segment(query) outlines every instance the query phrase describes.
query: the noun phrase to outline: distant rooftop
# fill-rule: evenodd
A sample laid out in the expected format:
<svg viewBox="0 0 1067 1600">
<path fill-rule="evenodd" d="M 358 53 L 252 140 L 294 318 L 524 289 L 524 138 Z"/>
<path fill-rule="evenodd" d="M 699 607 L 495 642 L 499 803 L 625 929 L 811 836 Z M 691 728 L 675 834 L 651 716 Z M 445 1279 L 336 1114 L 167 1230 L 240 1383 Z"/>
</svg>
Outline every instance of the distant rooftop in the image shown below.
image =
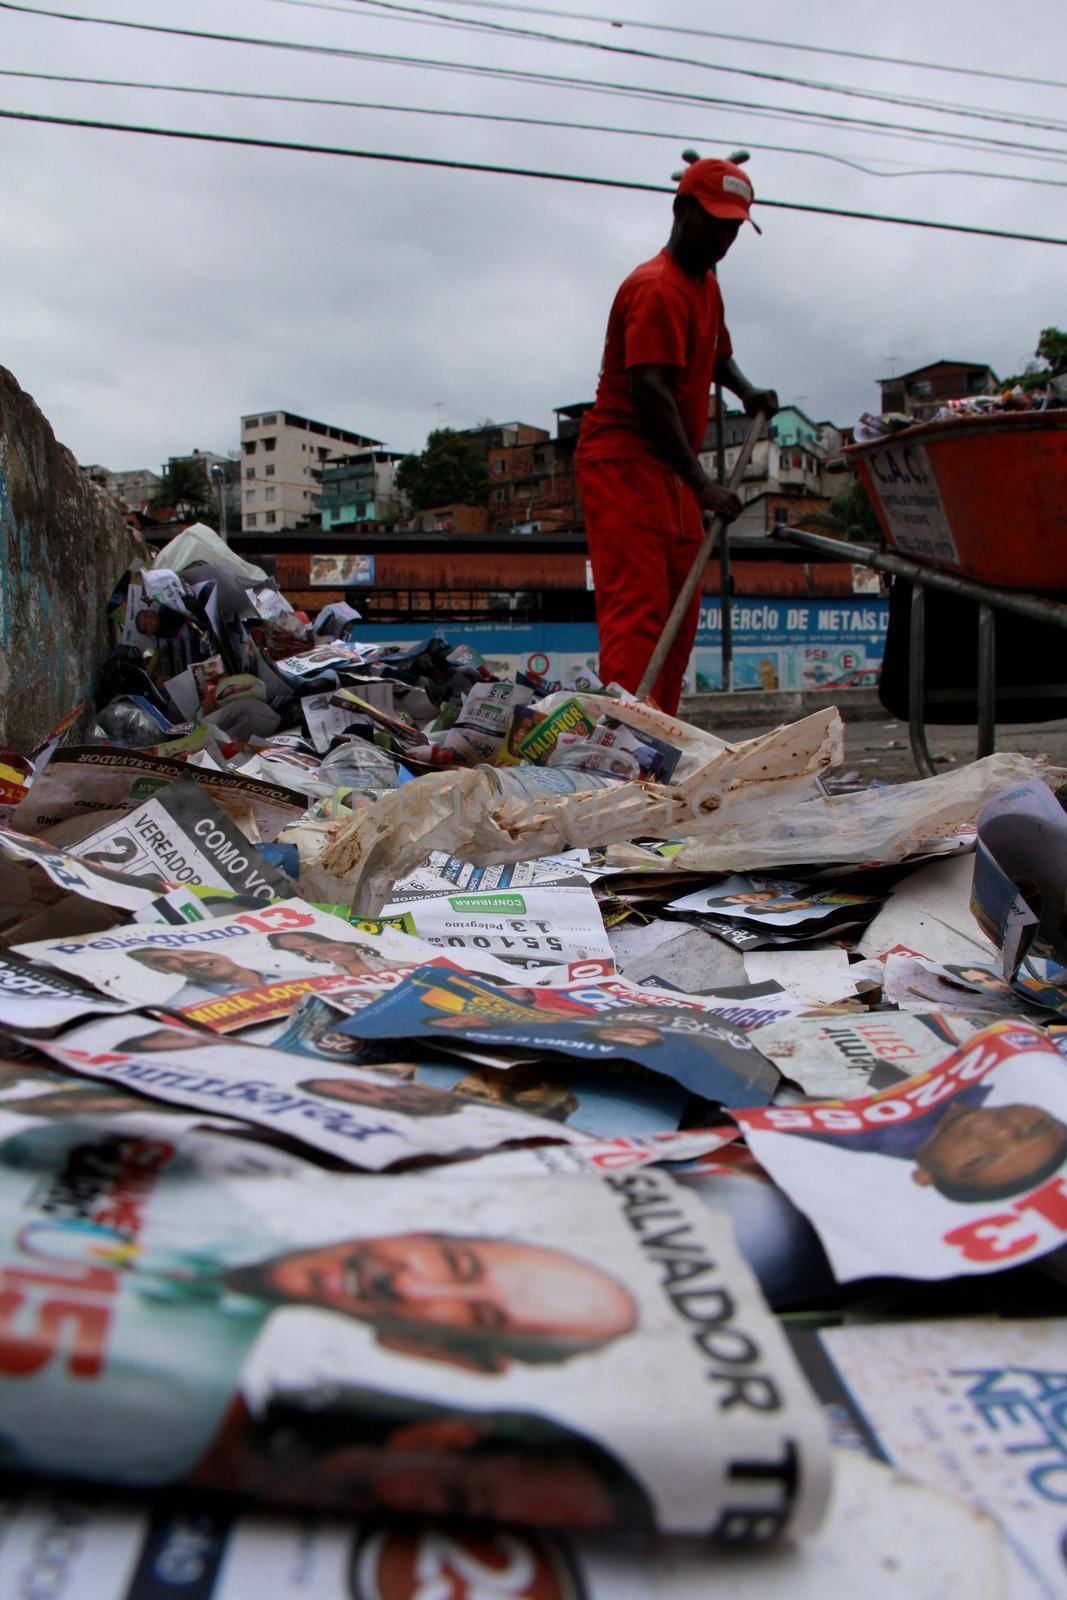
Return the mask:
<svg viewBox="0 0 1067 1600">
<path fill-rule="evenodd" d="M 312 433 L 360 446 L 378 446 L 384 443 L 380 439 L 350 431 L 339 427 L 312 420 L 293 413 L 277 409 L 241 415 L 242 434 L 261 426 L 265 427 L 278 426 L 280 417 L 283 425 L 305 429 Z"/>
<path fill-rule="evenodd" d="M 879 383 L 891 383 L 904 381 L 930 371 L 935 368 L 945 366 L 962 367 L 975 370 L 988 371 L 996 375 L 988 362 L 939 358 L 910 371 L 875 380 Z"/>
</svg>

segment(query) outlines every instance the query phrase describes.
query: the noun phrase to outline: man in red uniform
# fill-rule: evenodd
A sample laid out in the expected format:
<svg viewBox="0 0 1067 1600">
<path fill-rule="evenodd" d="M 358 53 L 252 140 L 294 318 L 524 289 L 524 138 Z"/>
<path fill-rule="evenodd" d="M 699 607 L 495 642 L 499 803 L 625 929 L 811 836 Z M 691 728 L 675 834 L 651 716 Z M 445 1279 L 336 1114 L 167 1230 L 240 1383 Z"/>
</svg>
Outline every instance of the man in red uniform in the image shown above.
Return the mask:
<svg viewBox="0 0 1067 1600">
<path fill-rule="evenodd" d="M 748 415 L 778 410 L 777 394 L 753 387 L 735 364 L 714 267 L 733 245 L 755 194 L 742 168 L 726 161 L 700 160 L 688 166 L 674 199 L 674 223 L 667 245 L 651 260 L 637 267 L 621 285 L 611 310 L 596 401 L 584 419 L 576 459 L 596 595 L 601 678 L 635 691 L 701 543 L 703 510 L 733 521 L 742 509 L 740 499 L 706 475 L 697 457 L 707 423 L 710 388 L 716 380 L 738 397 Z M 699 592 L 680 628 L 652 695 L 666 711 L 676 712 L 699 615 Z"/>
</svg>

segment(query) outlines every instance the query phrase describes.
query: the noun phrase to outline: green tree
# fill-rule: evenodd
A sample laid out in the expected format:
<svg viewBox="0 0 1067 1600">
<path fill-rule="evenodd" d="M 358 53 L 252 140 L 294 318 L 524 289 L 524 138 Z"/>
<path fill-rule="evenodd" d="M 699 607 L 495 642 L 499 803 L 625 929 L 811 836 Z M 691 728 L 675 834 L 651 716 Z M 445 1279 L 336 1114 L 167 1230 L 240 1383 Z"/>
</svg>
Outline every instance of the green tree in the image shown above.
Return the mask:
<svg viewBox="0 0 1067 1600">
<path fill-rule="evenodd" d="M 1008 388 L 1018 385 L 1025 389 L 1031 389 L 1043 385 L 1051 378 L 1067 372 L 1067 332 L 1054 325 L 1041 330 L 1034 353 L 1037 360 L 1028 361 L 1025 372 L 1003 379 L 1003 387 Z"/>
<path fill-rule="evenodd" d="M 1050 375 L 1059 375 L 1067 370 L 1067 332 L 1054 326 L 1042 330 L 1034 353 L 1047 364 Z"/>
<path fill-rule="evenodd" d="M 430 432 L 423 453 L 405 457 L 397 471 L 397 484 L 409 497 L 414 511 L 455 503 L 487 506 L 489 486 L 487 469 L 481 442 L 443 427 Z"/>
<path fill-rule="evenodd" d="M 861 481 L 857 479 L 832 498 L 828 510 L 811 520 L 819 522 L 826 531 L 836 536 L 865 543 L 878 544 L 882 543 L 882 532 L 870 499 Z"/>
<path fill-rule="evenodd" d="M 170 458 L 162 475 L 159 490 L 151 502 L 152 508 L 172 508 L 182 515 L 194 515 L 213 526 L 216 520 L 214 498 L 203 460 L 192 458 Z"/>
</svg>

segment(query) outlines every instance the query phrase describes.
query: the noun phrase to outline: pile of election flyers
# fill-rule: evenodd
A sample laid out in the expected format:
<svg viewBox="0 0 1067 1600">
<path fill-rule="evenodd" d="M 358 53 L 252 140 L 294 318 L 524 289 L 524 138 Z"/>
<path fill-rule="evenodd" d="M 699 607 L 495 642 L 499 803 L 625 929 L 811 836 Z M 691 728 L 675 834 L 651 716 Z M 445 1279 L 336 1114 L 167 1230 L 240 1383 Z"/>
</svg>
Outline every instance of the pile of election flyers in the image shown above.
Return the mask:
<svg viewBox="0 0 1067 1600">
<path fill-rule="evenodd" d="M 113 649 L 90 702 L 8 762 L 0 795 L 0 1391 L 2 1406 L 0 1593 L 77 1600 L 695 1600 L 699 1596 L 1055 1596 L 1067 1587 L 1067 1317 L 1067 815 L 1042 759 L 1002 753 L 910 784 L 834 786 L 844 740 L 833 706 L 734 744 L 607 683 L 498 677 L 470 646 L 435 634 L 409 647 L 366 643 L 351 605 L 311 619 L 204 537 L 124 579 L 112 598 Z"/>
</svg>

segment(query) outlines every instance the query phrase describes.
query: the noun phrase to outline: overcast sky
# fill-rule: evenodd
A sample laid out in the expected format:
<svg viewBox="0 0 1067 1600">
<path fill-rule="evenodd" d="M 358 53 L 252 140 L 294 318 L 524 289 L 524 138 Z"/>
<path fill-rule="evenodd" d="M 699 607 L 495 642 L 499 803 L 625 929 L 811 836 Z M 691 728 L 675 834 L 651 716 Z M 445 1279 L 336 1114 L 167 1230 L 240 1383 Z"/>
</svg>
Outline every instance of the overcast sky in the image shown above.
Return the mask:
<svg viewBox="0 0 1067 1600">
<path fill-rule="evenodd" d="M 627 271 L 661 247 L 669 228 L 670 196 L 6 121 L 0 121 L 0 357 L 82 462 L 155 469 L 169 453 L 237 448 L 240 414 L 279 407 L 364 432 L 400 449 L 420 448 L 430 427 L 519 418 L 550 426 L 552 407 L 592 397 L 610 298 Z M 592 122 L 675 135 L 667 139 L 467 121 L 389 111 L 309 106 L 0 77 L 0 107 L 667 183 L 687 143 L 712 156 L 746 145 L 757 196 L 1067 236 L 1067 132 L 1010 126 L 714 71 L 385 16 L 357 0 L 312 5 L 293 0 L 70 0 L 84 14 L 609 81 L 1013 140 L 1064 152 L 1060 164 L 1017 150 L 996 153 L 881 137 L 863 128 L 806 126 L 741 109 L 684 105 L 372 62 L 123 30 L 0 11 L 0 64 L 12 69 Z M 876 378 L 942 356 L 987 361 L 1002 374 L 1020 368 L 1044 325 L 1067 325 L 1067 250 L 765 209 L 762 239 L 746 228 L 720 272 L 737 356 L 748 375 L 819 417 L 847 423 L 877 404 Z M 1031 0 L 1021 9 L 985 0 L 830 0 L 811 8 L 776 0 L 741 8 L 689 0 L 621 0 L 618 15 L 1041 77 L 1065 77 L 1063 0 Z M 1062 90 L 663 32 L 413 0 L 425 9 L 739 67 L 1063 122 Z M 875 176 L 823 158 L 759 150 L 765 144 L 805 147 L 888 171 L 961 168 L 1056 181 L 1060 186 L 961 175 Z M 606 0 L 544 0 L 609 19 Z"/>
</svg>

